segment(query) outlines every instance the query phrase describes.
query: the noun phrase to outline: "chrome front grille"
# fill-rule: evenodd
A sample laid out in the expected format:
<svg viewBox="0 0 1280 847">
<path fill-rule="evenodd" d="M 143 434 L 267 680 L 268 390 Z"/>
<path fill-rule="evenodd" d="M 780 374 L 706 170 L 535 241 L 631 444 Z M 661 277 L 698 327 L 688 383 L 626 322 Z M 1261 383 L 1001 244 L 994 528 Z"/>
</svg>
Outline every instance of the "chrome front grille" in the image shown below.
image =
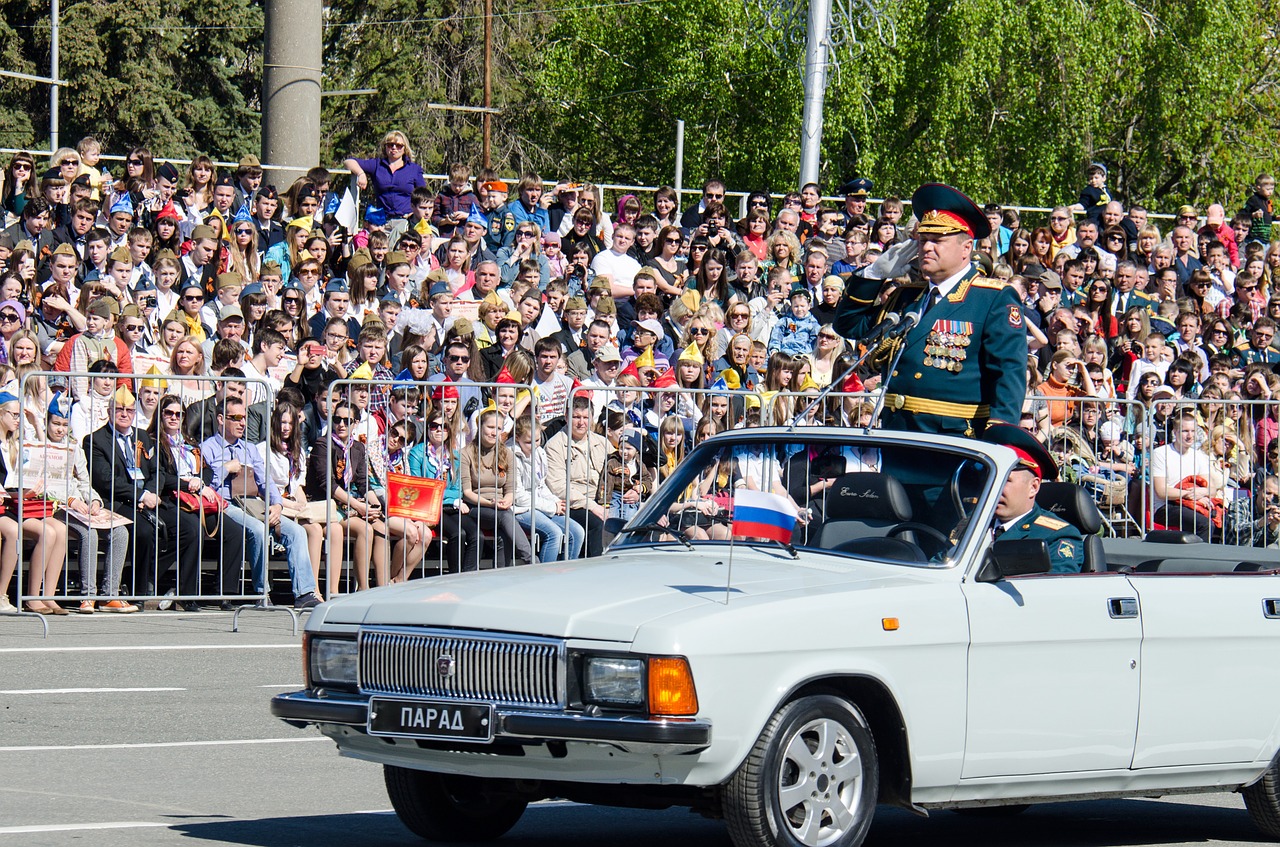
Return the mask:
<svg viewBox="0 0 1280 847">
<path fill-rule="evenodd" d="M 406 627 L 362 629 L 359 636 L 359 687 L 364 693 L 423 696 L 542 708 L 563 708 L 565 703 L 565 653 L 562 641 L 534 637 Z"/>
</svg>

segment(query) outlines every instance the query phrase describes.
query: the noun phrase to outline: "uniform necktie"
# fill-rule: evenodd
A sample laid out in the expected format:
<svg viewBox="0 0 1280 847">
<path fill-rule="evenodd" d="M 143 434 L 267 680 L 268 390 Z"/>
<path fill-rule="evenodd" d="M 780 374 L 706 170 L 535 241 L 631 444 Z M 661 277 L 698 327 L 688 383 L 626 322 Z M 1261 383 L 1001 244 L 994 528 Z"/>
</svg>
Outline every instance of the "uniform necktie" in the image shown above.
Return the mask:
<svg viewBox="0 0 1280 847">
<path fill-rule="evenodd" d="M 931 286 L 926 296 L 921 315 L 927 313 L 937 303 L 941 296 L 940 288 L 937 286 Z"/>
</svg>

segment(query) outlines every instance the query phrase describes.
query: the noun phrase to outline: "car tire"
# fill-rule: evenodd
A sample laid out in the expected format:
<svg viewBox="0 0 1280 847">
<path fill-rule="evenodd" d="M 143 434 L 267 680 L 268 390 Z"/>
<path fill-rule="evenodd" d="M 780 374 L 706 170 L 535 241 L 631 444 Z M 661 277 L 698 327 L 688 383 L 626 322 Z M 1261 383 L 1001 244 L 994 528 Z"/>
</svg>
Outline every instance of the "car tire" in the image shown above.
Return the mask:
<svg viewBox="0 0 1280 847">
<path fill-rule="evenodd" d="M 874 739 L 859 708 L 839 696 L 824 694 L 801 697 L 783 706 L 769 720 L 749 754 L 723 788 L 722 806 L 731 837 L 737 847 L 855 847 L 863 842 L 873 817 L 878 795 L 878 762 Z"/>
<path fill-rule="evenodd" d="M 395 812 L 405 826 L 421 838 L 432 841 L 466 842 L 491 840 L 502 836 L 516 824 L 525 810 L 527 802 L 503 786 L 503 781 L 490 779 L 432 773 L 388 765 L 384 765 L 384 781 Z"/>
<path fill-rule="evenodd" d="M 1242 790 L 1245 805 L 1254 824 L 1260 831 L 1271 839 L 1280 840 L 1280 760 L 1273 760 L 1272 764 L 1258 781 Z"/>
</svg>

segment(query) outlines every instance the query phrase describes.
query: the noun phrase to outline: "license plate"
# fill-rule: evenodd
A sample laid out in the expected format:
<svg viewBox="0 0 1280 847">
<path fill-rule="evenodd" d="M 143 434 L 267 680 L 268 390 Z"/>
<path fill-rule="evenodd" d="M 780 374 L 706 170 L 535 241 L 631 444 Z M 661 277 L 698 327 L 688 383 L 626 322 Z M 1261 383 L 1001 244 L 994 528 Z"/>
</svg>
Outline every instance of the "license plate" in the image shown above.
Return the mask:
<svg viewBox="0 0 1280 847">
<path fill-rule="evenodd" d="M 486 704 L 404 698 L 373 697 L 369 702 L 368 728 L 369 735 L 483 742 L 491 742 L 493 737 L 493 705 Z"/>
</svg>

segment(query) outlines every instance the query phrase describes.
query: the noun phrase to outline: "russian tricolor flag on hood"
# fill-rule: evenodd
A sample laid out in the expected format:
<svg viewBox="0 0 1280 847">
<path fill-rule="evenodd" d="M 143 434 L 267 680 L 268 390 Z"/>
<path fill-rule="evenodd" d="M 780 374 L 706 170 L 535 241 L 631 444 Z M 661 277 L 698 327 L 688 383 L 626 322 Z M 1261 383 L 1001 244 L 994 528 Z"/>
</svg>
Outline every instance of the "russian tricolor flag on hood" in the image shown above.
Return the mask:
<svg viewBox="0 0 1280 847">
<path fill-rule="evenodd" d="M 732 535 L 756 538 L 763 538 L 789 544 L 797 521 L 797 514 L 793 505 L 788 498 L 773 494 L 740 487 L 734 492 Z"/>
</svg>

